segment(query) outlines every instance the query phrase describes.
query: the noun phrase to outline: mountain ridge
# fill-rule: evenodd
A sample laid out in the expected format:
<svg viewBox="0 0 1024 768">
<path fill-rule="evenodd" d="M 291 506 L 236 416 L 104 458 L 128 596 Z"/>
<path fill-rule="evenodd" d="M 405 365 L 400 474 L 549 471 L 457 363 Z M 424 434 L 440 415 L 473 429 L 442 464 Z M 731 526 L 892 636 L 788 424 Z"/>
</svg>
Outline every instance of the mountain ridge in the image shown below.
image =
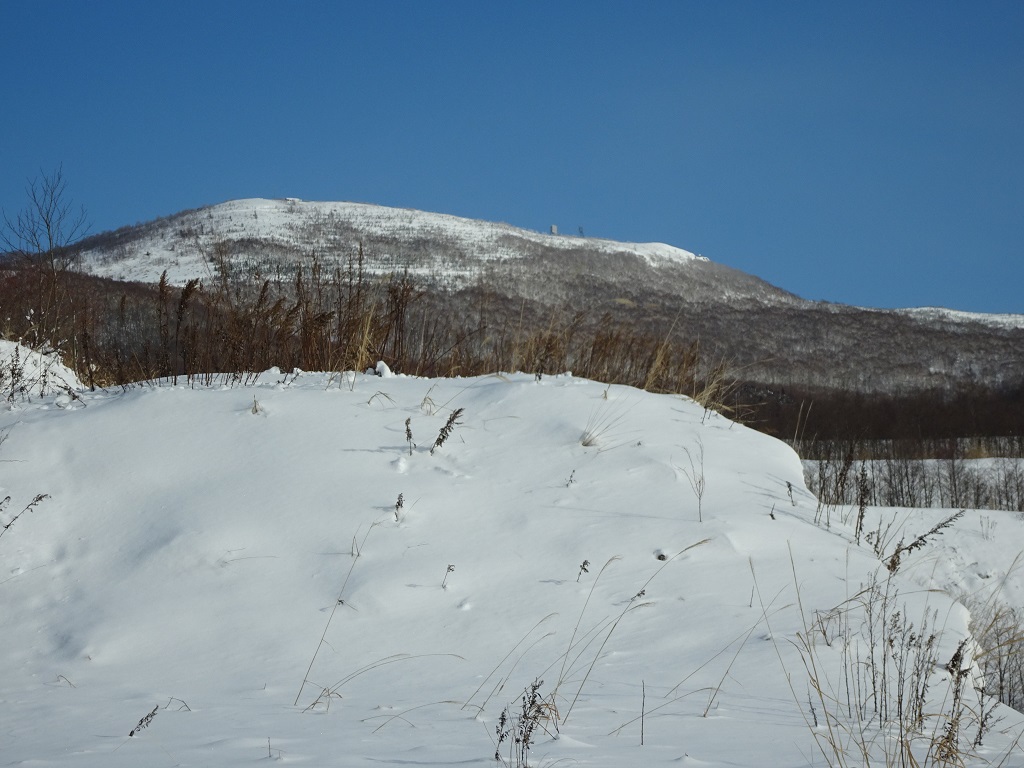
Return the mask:
<svg viewBox="0 0 1024 768">
<path fill-rule="evenodd" d="M 541 233 L 504 223 L 465 218 L 453 215 L 347 201 L 307 201 L 296 198 L 270 199 L 249 197 L 184 211 L 160 219 L 98 235 L 82 242 L 85 259 L 106 247 L 95 249 L 90 245 L 98 241 L 102 244 L 110 234 L 159 228 L 161 223 L 187 227 L 189 235 L 221 237 L 228 239 L 273 238 L 282 243 L 301 243 L 325 250 L 338 245 L 337 232 L 339 227 L 360 228 L 369 233 L 387 231 L 400 242 L 421 239 L 427 233 L 451 238 L 461 248 L 477 248 L 476 257 L 484 261 L 515 257 L 522 252 L 502 242 L 502 238 L 513 237 L 557 250 L 578 250 L 581 246 L 597 252 L 627 252 L 640 256 L 653 266 L 671 262 L 710 261 L 704 257 L 664 243 L 630 243 L 601 238 L 586 238 L 554 233 Z M 102 267 L 89 269 L 95 274 L 113 278 L 115 270 Z M 283 237 L 282 232 L 292 232 L 294 237 Z M 258 224 L 261 213 L 265 223 Z"/>
<path fill-rule="evenodd" d="M 444 213 L 352 201 L 310 201 L 297 198 L 240 198 L 187 210 L 149 221 L 93 235 L 81 241 L 84 268 L 91 274 L 112 279 L 157 282 L 164 267 L 172 284 L 183 285 L 188 279 L 208 276 L 209 268 L 198 264 L 188 272 L 178 245 L 151 253 L 150 263 L 135 263 L 130 245 L 151 245 L 134 233 L 157 230 L 165 241 L 175 233 L 170 230 L 177 226 L 179 238 L 186 239 L 197 234 L 207 241 L 198 245 L 207 249 L 217 237 L 238 241 L 263 238 L 294 246 L 302 241 L 301 237 L 281 238 L 278 228 L 249 227 L 246 214 L 275 213 L 300 218 L 306 213 L 305 225 L 319 237 L 311 245 L 321 251 L 352 244 L 339 241 L 323 231 L 331 222 L 316 219 L 345 213 L 349 226 L 385 223 L 379 231 L 416 230 L 436 231 L 438 222 L 450 223 L 452 229 L 488 229 L 557 250 L 568 251 L 591 250 L 602 253 L 630 254 L 640 256 L 652 267 L 698 262 L 716 265 L 725 270 L 740 271 L 704 256 L 673 245 L 657 242 L 635 242 L 534 231 L 506 223 L 475 219 Z M 1024 314 L 975 312 L 935 306 L 882 308 L 803 298 L 748 273 L 742 273 L 806 304 L 845 307 L 860 310 L 906 313 L 934 318 L 941 316 L 949 320 L 992 324 L 1004 327 L 1024 327 Z M 484 246 L 477 255 L 483 262 L 518 256 L 516 250 L 506 247 L 489 250 Z M 486 240 L 466 238 L 467 244 L 486 246 Z M 214 211 L 227 214 L 226 225 L 224 217 L 210 217 Z"/>
<path fill-rule="evenodd" d="M 556 315 L 582 315 L 594 328 L 610 320 L 663 338 L 698 340 L 707 359 L 728 361 L 744 380 L 763 388 L 796 387 L 889 393 L 1013 387 L 1024 381 L 1024 316 L 970 313 L 938 308 L 873 309 L 805 299 L 753 276 L 674 246 L 540 233 L 506 224 L 362 203 L 249 198 L 186 211 L 162 219 L 97 235 L 81 242 L 81 269 L 101 277 L 155 283 L 165 270 L 171 284 L 224 278 L 257 284 L 269 279 L 285 285 L 302 269 L 355 270 L 374 278 L 406 274 L 432 297 L 434 311 L 469 315 L 486 296 L 491 327 L 528 320 L 538 326 Z"/>
</svg>

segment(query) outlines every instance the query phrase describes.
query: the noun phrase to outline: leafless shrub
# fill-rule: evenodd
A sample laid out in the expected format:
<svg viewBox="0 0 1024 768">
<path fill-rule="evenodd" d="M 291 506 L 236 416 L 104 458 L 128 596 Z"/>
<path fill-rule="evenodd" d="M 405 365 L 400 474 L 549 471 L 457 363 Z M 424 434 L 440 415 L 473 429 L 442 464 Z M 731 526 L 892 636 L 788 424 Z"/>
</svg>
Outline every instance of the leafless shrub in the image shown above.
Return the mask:
<svg viewBox="0 0 1024 768">
<path fill-rule="evenodd" d="M 962 638 L 948 663 L 939 662 L 939 640 L 935 611 L 924 609 L 919 620 L 914 622 L 890 575 L 881 580 L 876 576 L 851 599 L 825 613 L 827 624 L 821 619 L 809 623 L 801 606 L 805 626 L 795 640 L 807 674 L 812 713 L 808 723 L 826 765 L 840 767 L 879 764 L 889 766 L 962 766 L 971 755 L 988 724 L 983 704 L 976 707 L 968 695 L 974 662 L 969 653 L 970 643 Z M 965 738 L 968 727 L 976 729 L 974 738 Z M 803 701 L 793 689 L 795 703 L 802 708 Z"/>
<path fill-rule="evenodd" d="M 551 703 L 538 693 L 544 681 L 536 679 L 522 695 L 517 710 L 513 710 L 511 704 L 504 709 L 495 728 L 496 742 L 495 760 L 506 766 L 515 766 L 515 768 L 529 768 L 529 753 L 538 732 L 542 731 L 551 735 L 549 724 L 557 734 L 558 713 Z M 507 741 L 507 754 L 502 753 L 503 746 Z"/>
<path fill-rule="evenodd" d="M 981 461 L 962 458 L 966 447 L 959 441 L 948 441 L 943 449 L 946 458 L 922 458 L 935 450 L 936 446 L 923 443 L 915 449 L 906 443 L 896 445 L 887 440 L 844 448 L 836 444 L 819 444 L 813 453 L 816 458 L 805 462 L 805 483 L 819 499 L 819 516 L 827 522 L 836 510 L 844 506 L 857 506 L 863 501 L 872 506 L 904 507 L 977 508 L 1024 512 L 1024 457 L 1004 456 Z M 852 459 L 854 452 L 862 457 L 856 464 Z M 1006 450 L 1017 451 L 1009 443 Z"/>
</svg>

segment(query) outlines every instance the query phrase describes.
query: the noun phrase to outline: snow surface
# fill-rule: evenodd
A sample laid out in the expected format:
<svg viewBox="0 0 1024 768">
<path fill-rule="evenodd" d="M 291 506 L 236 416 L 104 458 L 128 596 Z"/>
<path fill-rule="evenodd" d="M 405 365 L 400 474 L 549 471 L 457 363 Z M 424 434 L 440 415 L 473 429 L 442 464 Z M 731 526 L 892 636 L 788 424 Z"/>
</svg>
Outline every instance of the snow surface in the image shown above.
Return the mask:
<svg viewBox="0 0 1024 768">
<path fill-rule="evenodd" d="M 87 393 L 60 408 L 53 396 L 9 403 L 0 410 L 0 495 L 10 495 L 0 536 L 2 765 L 247 766 L 269 761 L 338 766 L 493 765 L 495 726 L 535 678 L 558 707 L 559 737 L 538 733 L 530 764 L 594 766 L 803 766 L 824 764 L 808 709 L 807 677 L 794 641 L 814 612 L 840 605 L 882 567 L 868 547 L 853 545 L 847 513 L 833 515 L 829 531 L 813 524 L 818 504 L 804 488 L 800 460 L 786 445 L 705 411 L 691 400 L 573 378 L 515 375 L 446 380 L 268 371 L 248 385 L 195 388 L 159 384 Z M 988 539 L 971 515 L 922 551 L 909 555 L 896 580 L 916 617 L 926 604 L 937 612 L 944 660 L 966 631 L 967 613 L 936 589 L 1001 590 L 1019 600 L 1022 580 L 1010 567 L 1022 532 L 1017 516 L 1000 516 L 1000 538 Z M 1022 727 L 1019 715 L 1005 709 L 979 757 L 998 762 Z M 941 512 L 886 510 L 915 534 L 928 529 Z M 949 675 L 936 668 L 930 694 L 942 700 Z M 838 675 L 837 649 L 820 645 L 821 661 Z M 14 518 L 39 493 L 50 497 Z M 455 413 L 447 440 L 431 450 Z M 1018 747 L 1005 765 L 1023 764 Z"/>
<path fill-rule="evenodd" d="M 66 366 L 55 355 L 47 355 L 24 346 L 14 341 L 0 340 L 0 394 L 10 398 L 33 397 L 62 392 L 83 390 L 84 386 L 75 372 Z"/>
<path fill-rule="evenodd" d="M 379 272 L 383 263 L 394 269 L 405 268 L 412 273 L 458 281 L 477 276 L 489 261 L 522 258 L 523 245 L 531 243 L 565 251 L 582 249 L 599 253 L 633 254 L 652 266 L 708 259 L 662 243 L 623 243 L 602 239 L 543 234 L 502 224 L 414 210 L 347 202 L 314 202 L 289 199 L 245 199 L 226 202 L 165 220 L 146 238 L 121 254 L 101 256 L 88 250 L 83 254 L 82 268 L 92 274 L 115 279 L 156 282 L 166 268 L 170 282 L 180 285 L 193 278 L 206 279 L 211 273 L 210 257 L 215 241 L 259 239 L 308 251 L 311 247 L 322 256 L 343 248 L 342 258 L 353 256 L 351 238 L 338 239 L 338 231 L 355 230 L 367 237 L 382 237 L 395 242 L 393 253 L 375 247 L 367 269 Z M 410 260 L 406 252 L 425 238 L 444 243 L 468 258 L 451 262 L 436 254 Z"/>
</svg>

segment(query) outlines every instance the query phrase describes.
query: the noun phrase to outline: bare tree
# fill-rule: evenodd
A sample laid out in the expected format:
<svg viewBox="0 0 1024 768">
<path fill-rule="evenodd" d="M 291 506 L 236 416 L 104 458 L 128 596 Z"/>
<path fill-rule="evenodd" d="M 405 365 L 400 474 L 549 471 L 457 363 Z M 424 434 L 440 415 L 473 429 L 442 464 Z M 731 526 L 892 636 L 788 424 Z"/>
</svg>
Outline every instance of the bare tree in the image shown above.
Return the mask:
<svg viewBox="0 0 1024 768">
<path fill-rule="evenodd" d="M 89 231 L 84 207 L 75 209 L 67 193 L 67 182 L 59 165 L 51 173 L 41 172 L 39 177 L 30 181 L 26 189 L 27 206 L 13 217 L 3 211 L 3 225 L 0 229 L 0 244 L 14 257 L 18 266 L 25 269 L 31 278 L 31 304 L 27 330 L 21 340 L 35 347 L 59 348 L 66 332 L 65 322 L 73 311 L 69 307 L 66 274 L 77 262 L 80 251 L 77 244 Z"/>
<path fill-rule="evenodd" d="M 50 173 L 41 172 L 38 178 L 30 180 L 26 189 L 27 206 L 12 218 L 4 211 L 4 225 L 0 235 L 0 239 L 10 252 L 45 268 L 54 276 L 72 266 L 80 253 L 74 245 L 87 234 L 89 228 L 84 208 L 75 209 L 68 197 L 66 180 L 60 166 Z"/>
</svg>

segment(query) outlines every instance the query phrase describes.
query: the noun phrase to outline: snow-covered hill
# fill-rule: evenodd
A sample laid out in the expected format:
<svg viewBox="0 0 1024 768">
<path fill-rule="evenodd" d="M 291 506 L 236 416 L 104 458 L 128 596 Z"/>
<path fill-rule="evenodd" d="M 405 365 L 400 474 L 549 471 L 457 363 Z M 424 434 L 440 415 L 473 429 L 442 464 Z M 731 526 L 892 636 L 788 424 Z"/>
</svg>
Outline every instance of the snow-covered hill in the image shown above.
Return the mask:
<svg viewBox="0 0 1024 768">
<path fill-rule="evenodd" d="M 468 286 L 485 275 L 502 281 L 501 274 L 492 272 L 495 265 L 512 265 L 540 252 L 549 261 L 586 254 L 592 268 L 599 269 L 598 258 L 609 256 L 628 263 L 640 263 L 655 270 L 710 262 L 706 257 L 663 243 L 626 243 L 603 239 L 541 233 L 508 225 L 436 213 L 351 202 L 325 202 L 257 198 L 232 201 L 176 214 L 162 219 L 90 238 L 83 243 L 81 266 L 88 273 L 107 278 L 155 283 L 166 269 L 170 284 L 183 285 L 191 278 L 207 279 L 215 273 L 218 250 L 244 266 L 260 265 L 265 276 L 273 273 L 272 262 L 308 261 L 314 254 L 328 264 L 346 263 L 357 256 L 360 243 L 366 243 L 364 267 L 370 275 L 402 271 L 452 287 Z M 709 293 L 742 300 L 752 295 L 781 304 L 810 304 L 742 273 L 715 265 L 718 290 Z M 895 310 L 920 320 L 983 324 L 1006 329 L 1024 329 L 1024 315 L 995 315 L 926 307 Z M 699 281 L 705 293 L 709 282 Z"/>
<path fill-rule="evenodd" d="M 541 331 L 559 316 L 564 323 L 577 314 L 591 327 L 626 326 L 654 337 L 699 341 L 706 360 L 725 360 L 756 388 L 802 388 L 809 397 L 824 389 L 905 395 L 921 391 L 955 393 L 963 387 L 1001 390 L 1017 386 L 1024 372 L 1024 316 L 989 315 L 933 310 L 873 310 L 805 300 L 755 277 L 672 246 L 655 243 L 627 243 L 533 232 L 502 224 L 365 204 L 253 199 L 232 201 L 99 235 L 82 243 L 81 268 L 99 276 L 155 283 L 165 270 L 172 284 L 199 277 L 209 285 L 225 274 L 247 281 L 275 281 L 289 290 L 300 267 L 308 274 L 315 263 L 329 282 L 337 274 L 341 285 L 360 272 L 373 283 L 407 272 L 427 295 L 428 312 L 446 311 L 456 318 L 478 315 L 485 304 L 488 323 L 495 330 Z"/>
<path fill-rule="evenodd" d="M 270 245 L 282 252 L 308 257 L 314 253 L 328 261 L 354 258 L 360 241 L 373 242 L 365 266 L 372 274 L 406 268 L 414 275 L 443 278 L 447 283 L 464 284 L 479 276 L 490 262 L 520 259 L 533 248 L 551 249 L 555 254 L 583 250 L 598 254 L 618 254 L 639 258 L 652 267 L 707 259 L 661 243 L 620 243 L 608 240 L 543 234 L 506 225 L 414 210 L 345 202 L 312 202 L 297 200 L 244 199 L 232 201 L 160 220 L 143 228 L 142 237 L 126 239 L 119 250 L 102 241 L 84 251 L 82 265 L 89 273 L 117 279 L 156 282 L 165 268 L 173 284 L 209 275 L 217 242 Z"/>
<path fill-rule="evenodd" d="M 928 679 L 928 719 L 910 741 L 921 761 L 948 722 L 951 676 L 943 668 L 966 633 L 968 614 L 937 587 L 984 595 L 995 585 L 1018 596 L 1021 576 L 1008 572 L 1021 523 L 1007 514 L 994 543 L 967 518 L 906 556 L 892 579 L 867 544 L 854 545 L 848 511 L 830 513 L 826 529 L 815 499 L 804 489 L 800 461 L 788 447 L 682 399 L 563 376 L 540 379 L 523 375 L 444 380 L 384 376 L 265 373 L 249 386 L 153 386 L 9 403 L 0 410 L 0 494 L 12 497 L 0 512 L 0 669 L 4 765 L 243 766 L 267 760 L 315 765 L 494 765 L 494 752 L 517 764 L 499 729 L 523 714 L 522 693 L 539 681 L 531 765 L 805 766 L 826 764 L 830 740 L 849 750 L 844 764 L 856 765 L 861 741 L 877 756 L 894 748 L 869 714 L 848 715 L 844 679 L 865 684 L 871 610 L 940 633 Z M 962 743 L 970 765 L 1024 758 L 1013 744 L 1022 720 L 1008 709 L 975 750 L 977 694 L 967 686 Z M 939 518 L 901 519 L 896 524 L 911 540 Z M 885 585 L 886 599 L 867 599 L 870 584 Z M 813 659 L 821 695 L 813 687 L 806 660 Z"/>
</svg>

